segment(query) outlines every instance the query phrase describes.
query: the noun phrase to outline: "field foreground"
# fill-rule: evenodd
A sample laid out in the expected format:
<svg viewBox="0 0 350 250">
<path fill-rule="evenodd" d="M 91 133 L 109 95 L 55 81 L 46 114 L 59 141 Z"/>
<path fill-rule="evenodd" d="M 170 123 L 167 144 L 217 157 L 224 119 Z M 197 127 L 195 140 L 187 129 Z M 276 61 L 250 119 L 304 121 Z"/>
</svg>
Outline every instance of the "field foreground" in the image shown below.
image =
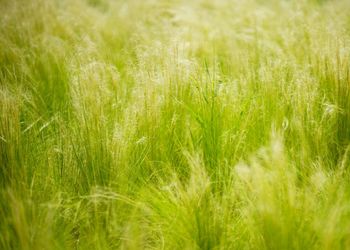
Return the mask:
<svg viewBox="0 0 350 250">
<path fill-rule="evenodd" d="M 303 249 L 350 249 L 350 0 L 216 0 L 142 0 L 0 0 L 0 249 Z"/>
</svg>

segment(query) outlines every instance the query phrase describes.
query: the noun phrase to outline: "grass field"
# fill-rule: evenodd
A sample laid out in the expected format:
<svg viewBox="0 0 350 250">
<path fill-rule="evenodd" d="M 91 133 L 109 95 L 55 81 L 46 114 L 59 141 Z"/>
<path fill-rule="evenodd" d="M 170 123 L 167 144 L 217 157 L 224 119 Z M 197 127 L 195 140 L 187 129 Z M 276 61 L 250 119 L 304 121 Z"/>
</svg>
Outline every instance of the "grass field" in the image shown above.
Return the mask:
<svg viewBox="0 0 350 250">
<path fill-rule="evenodd" d="M 0 0 L 0 249 L 260 249 L 350 249 L 350 0 L 163 0 Z"/>
</svg>

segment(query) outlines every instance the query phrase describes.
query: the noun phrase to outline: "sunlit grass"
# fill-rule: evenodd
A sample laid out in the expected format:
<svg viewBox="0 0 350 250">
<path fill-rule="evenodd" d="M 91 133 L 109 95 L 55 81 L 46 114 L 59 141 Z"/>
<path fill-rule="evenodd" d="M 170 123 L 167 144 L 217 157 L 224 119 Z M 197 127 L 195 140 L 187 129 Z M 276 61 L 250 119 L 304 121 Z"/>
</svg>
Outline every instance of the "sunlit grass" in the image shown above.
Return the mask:
<svg viewBox="0 0 350 250">
<path fill-rule="evenodd" d="M 350 2 L 345 0 L 334 1 L 220 0 L 167 1 L 57 0 L 0 0 L 0 249 L 333 249 L 350 249 Z"/>
</svg>

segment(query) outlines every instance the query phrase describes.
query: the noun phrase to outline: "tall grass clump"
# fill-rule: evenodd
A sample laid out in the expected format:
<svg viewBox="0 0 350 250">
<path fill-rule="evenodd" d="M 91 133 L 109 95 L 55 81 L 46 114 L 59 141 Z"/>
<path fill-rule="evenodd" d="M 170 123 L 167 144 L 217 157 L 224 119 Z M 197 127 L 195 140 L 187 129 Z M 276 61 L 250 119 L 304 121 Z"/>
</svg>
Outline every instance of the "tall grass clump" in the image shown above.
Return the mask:
<svg viewBox="0 0 350 250">
<path fill-rule="evenodd" d="M 55 0 L 0 1 L 0 249 L 331 249 L 350 249 L 350 15 L 350 2 L 345 0 L 260 1 L 218 0 L 169 1 Z"/>
</svg>

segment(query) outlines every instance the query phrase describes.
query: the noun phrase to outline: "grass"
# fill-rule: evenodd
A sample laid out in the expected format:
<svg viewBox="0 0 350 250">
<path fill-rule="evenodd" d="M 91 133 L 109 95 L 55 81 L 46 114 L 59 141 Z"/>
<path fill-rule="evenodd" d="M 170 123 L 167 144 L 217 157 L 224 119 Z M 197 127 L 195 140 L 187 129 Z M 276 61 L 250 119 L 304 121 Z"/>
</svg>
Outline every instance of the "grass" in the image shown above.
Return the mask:
<svg viewBox="0 0 350 250">
<path fill-rule="evenodd" d="M 350 15 L 350 1 L 304 0 L 300 1 L 218 0 L 173 1 L 51 0 L 1 0 L 0 8 L 0 249 L 333 249 L 350 249 Z"/>
</svg>

